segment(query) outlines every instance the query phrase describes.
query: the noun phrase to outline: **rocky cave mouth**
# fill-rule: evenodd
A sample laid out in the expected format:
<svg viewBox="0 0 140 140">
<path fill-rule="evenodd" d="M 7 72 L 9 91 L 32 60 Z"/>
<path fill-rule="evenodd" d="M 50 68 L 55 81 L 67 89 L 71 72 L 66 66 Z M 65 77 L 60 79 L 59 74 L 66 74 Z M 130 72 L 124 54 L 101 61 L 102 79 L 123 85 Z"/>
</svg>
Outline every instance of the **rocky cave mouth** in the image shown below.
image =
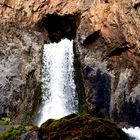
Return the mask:
<svg viewBox="0 0 140 140">
<path fill-rule="evenodd" d="M 46 30 L 48 35 L 47 35 L 50 41 L 53 42 L 59 42 L 62 38 L 66 38 L 70 40 L 74 39 L 76 36 L 76 31 L 79 25 L 80 21 L 80 15 L 78 14 L 70 14 L 62 16 L 55 14 L 47 14 L 45 18 L 44 17 L 40 23 L 39 28 L 42 28 Z"/>
</svg>

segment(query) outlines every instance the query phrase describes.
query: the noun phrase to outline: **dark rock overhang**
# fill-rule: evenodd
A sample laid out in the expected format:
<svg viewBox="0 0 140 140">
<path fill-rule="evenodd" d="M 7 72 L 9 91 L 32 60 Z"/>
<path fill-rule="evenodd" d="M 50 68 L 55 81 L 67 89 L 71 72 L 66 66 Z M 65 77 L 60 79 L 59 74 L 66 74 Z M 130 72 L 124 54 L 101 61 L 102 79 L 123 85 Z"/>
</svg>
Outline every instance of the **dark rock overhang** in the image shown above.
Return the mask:
<svg viewBox="0 0 140 140">
<path fill-rule="evenodd" d="M 76 31 L 79 25 L 80 19 L 80 14 L 69 14 L 61 16 L 56 14 L 47 14 L 40 22 L 38 25 L 39 28 L 45 30 L 47 33 L 47 35 L 50 41 L 53 42 L 57 42 L 61 40 L 63 38 L 74 39 L 76 36 Z"/>
</svg>

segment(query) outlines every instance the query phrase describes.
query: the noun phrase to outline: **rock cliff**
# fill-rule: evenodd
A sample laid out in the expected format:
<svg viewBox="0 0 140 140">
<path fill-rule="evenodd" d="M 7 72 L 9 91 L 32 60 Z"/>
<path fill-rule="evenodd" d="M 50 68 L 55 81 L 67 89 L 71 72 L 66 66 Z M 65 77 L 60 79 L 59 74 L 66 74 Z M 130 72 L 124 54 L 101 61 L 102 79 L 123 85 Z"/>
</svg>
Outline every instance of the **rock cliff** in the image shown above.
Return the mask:
<svg viewBox="0 0 140 140">
<path fill-rule="evenodd" d="M 40 37 L 40 33 L 35 32 L 31 31 L 27 31 L 26 29 L 20 29 L 15 26 L 11 25 L 12 26 L 6 25 L 2 27 L 0 25 L 0 41 L 1 39 L 0 46 L 0 117 L 5 117 L 16 118 L 18 115 L 18 121 L 21 121 L 21 119 L 25 118 L 26 115 L 31 113 L 36 103 L 35 99 L 37 99 L 36 94 L 40 84 L 39 81 L 41 65 L 41 49 L 43 45 L 43 41 Z"/>
<path fill-rule="evenodd" d="M 85 82 L 85 87 L 87 100 L 90 111 L 94 114 L 107 117 L 111 117 L 116 121 L 123 124 L 127 123 L 131 125 L 140 125 L 139 119 L 140 115 L 139 110 L 140 106 L 139 93 L 139 84 L 140 80 L 139 73 L 139 59 L 140 61 L 139 52 L 140 45 L 139 38 L 139 30 L 140 32 L 139 23 L 139 10 L 138 1 L 124 1 L 126 0 L 119 1 L 94 1 L 89 9 L 83 13 L 78 30 L 76 39 L 82 65 L 82 71 L 84 76 Z"/>
<path fill-rule="evenodd" d="M 84 81 L 86 101 L 88 105 L 88 109 L 91 114 L 101 117 L 106 117 L 111 118 L 123 125 L 140 126 L 140 92 L 139 94 L 140 86 L 140 74 L 139 70 L 140 66 L 140 42 L 139 38 L 140 28 L 140 4 L 139 0 L 73 0 L 69 0 L 65 1 L 61 0 L 28 0 L 24 1 L 20 0 L 17 1 L 13 0 L 0 0 L 0 23 L 2 28 L 6 25 L 12 23 L 18 24 L 20 28 L 22 27 L 42 32 L 45 41 L 57 41 L 62 37 L 67 37 L 74 40 L 76 48 L 81 64 L 81 71 Z M 13 67 L 11 66 L 14 62 L 14 68 L 16 75 L 21 67 L 17 68 L 20 63 L 15 57 L 15 53 L 13 56 L 7 54 L 5 58 L 3 58 L 3 52 L 0 58 L 5 63 L 1 66 L 8 64 L 11 70 Z M 21 85 L 25 76 L 29 71 L 33 73 L 31 79 L 33 80 L 35 70 L 29 69 L 22 69 L 19 73 L 23 75 L 18 83 L 17 87 Z M 24 57 L 25 53 L 31 52 L 33 48 L 25 48 L 18 46 L 20 58 Z M 36 70 L 39 67 L 37 58 L 33 58 L 36 60 L 31 59 L 31 63 L 36 63 Z M 8 53 L 8 49 L 12 45 L 8 43 L 5 47 L 7 49 L 6 53 Z M 26 62 L 30 59 L 26 59 L 22 67 L 26 68 Z M 9 91 L 5 89 L 2 93 L 8 94 Z M 11 83 L 8 87 L 10 91 L 13 89 L 9 87 L 15 83 Z M 20 50 L 29 49 L 24 53 Z M 10 70 L 6 73 L 10 75 Z M 5 76 L 6 70 L 3 71 Z M 10 79 L 8 79 L 8 83 L 10 83 Z M 7 36 L 11 37 L 8 33 Z M 0 37 L 3 37 L 2 33 Z M 29 47 L 34 45 L 28 45 Z M 0 81 L 4 82 L 4 79 Z M 3 112 L 2 108 L 0 112 Z"/>
</svg>

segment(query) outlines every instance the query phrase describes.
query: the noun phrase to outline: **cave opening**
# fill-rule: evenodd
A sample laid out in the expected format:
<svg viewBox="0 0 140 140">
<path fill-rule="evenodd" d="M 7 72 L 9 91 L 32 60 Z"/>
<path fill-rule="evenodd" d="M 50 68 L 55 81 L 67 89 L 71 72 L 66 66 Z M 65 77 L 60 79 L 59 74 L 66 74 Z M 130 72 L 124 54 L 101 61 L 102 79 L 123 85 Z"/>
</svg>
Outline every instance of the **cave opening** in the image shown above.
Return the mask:
<svg viewBox="0 0 140 140">
<path fill-rule="evenodd" d="M 75 14 L 71 15 L 71 14 L 61 16 L 56 14 L 49 14 L 45 17 L 44 17 L 40 23 L 39 28 L 41 27 L 41 28 L 45 29 L 46 32 L 47 30 L 47 35 L 50 41 L 53 42 L 59 42 L 62 38 L 66 38 L 70 40 L 74 39 L 76 36 L 76 31 L 79 25 L 80 17 L 80 15 L 79 14 Z"/>
</svg>

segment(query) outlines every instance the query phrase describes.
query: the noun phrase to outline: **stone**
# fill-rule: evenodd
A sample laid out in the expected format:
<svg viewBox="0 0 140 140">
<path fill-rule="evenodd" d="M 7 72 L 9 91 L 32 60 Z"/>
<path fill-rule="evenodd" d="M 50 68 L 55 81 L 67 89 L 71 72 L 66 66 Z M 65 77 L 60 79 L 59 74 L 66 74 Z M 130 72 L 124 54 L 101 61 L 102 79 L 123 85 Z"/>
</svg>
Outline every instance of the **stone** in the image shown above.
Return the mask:
<svg viewBox="0 0 140 140">
<path fill-rule="evenodd" d="M 129 140 L 129 139 L 128 135 L 123 132 L 116 124 L 106 119 L 96 118 L 91 116 L 87 114 L 81 115 L 71 114 L 67 116 L 58 120 L 55 120 L 51 119 L 42 124 L 40 128 L 33 126 L 25 126 L 21 125 L 17 126 L 13 126 L 0 134 L 0 139 L 3 140 L 9 139 L 28 140 L 57 140 L 61 139 L 64 140 L 73 140 L 77 139 L 94 140 Z"/>
<path fill-rule="evenodd" d="M 0 101 L 0 117 L 6 116 L 10 116 L 11 118 L 15 118 L 22 115 L 26 116 L 26 113 L 31 113 L 33 110 L 35 94 L 36 88 L 40 81 L 39 81 L 41 62 L 41 53 L 43 40 L 39 37 L 37 36 L 35 32 L 32 32 L 28 30 L 20 30 L 14 26 L 11 26 L 7 25 L 4 27 L 0 27 L 0 41 L 1 39 L 0 48 Z M 21 120 L 17 120 L 17 122 L 21 122 Z"/>
<path fill-rule="evenodd" d="M 104 119 L 95 118 L 87 114 L 83 115 L 75 116 L 71 115 L 68 117 L 57 120 L 49 120 L 43 124 L 42 125 L 39 129 L 39 138 L 42 140 L 50 139 L 51 140 L 59 139 L 66 140 L 73 140 L 77 139 L 94 140 L 129 140 L 128 136 L 119 128 L 113 123 L 111 121 Z"/>
<path fill-rule="evenodd" d="M 7 5 L 12 7 L 11 9 L 2 3 L 7 1 L 1 1 L 0 14 L 1 18 L 0 22 L 1 28 L 8 24 L 12 23 L 17 25 L 21 28 L 28 28 L 42 32 L 43 32 L 45 41 L 48 42 L 50 41 L 48 30 L 40 27 L 43 20 L 47 18 L 47 16 L 56 14 L 58 16 L 64 17 L 68 15 L 76 17 L 78 21 L 75 30 L 75 37 L 73 37 L 78 54 L 81 62 L 80 69 L 83 77 L 86 99 L 89 111 L 93 114 L 95 113 L 95 109 L 100 102 L 99 97 L 104 99 L 106 103 L 102 102 L 103 108 L 98 109 L 104 114 L 103 116 L 112 118 L 115 121 L 121 124 L 126 124 L 134 126 L 140 126 L 140 120 L 138 120 L 140 104 L 139 94 L 140 74 L 139 70 L 140 66 L 140 42 L 139 38 L 140 34 L 140 8 L 139 0 L 92 0 L 71 0 L 63 1 L 59 0 L 55 1 L 51 1 L 39 0 L 31 2 L 31 0 L 25 2 L 21 0 L 15 3 L 13 0 L 8 0 Z M 6 102 L 10 97 L 11 99 L 9 92 L 13 91 L 13 94 L 17 93 L 16 95 L 17 101 L 21 102 L 20 96 L 21 94 L 20 90 L 24 87 L 25 78 L 17 79 L 13 82 L 12 82 L 15 76 L 20 69 L 20 64 L 19 58 L 9 54 L 9 47 L 5 47 L 6 49 L 1 49 L 0 55 L 1 65 L 1 70 L 3 74 L 1 76 L 1 92 L 5 91 L 2 99 Z M 17 103 L 10 109 L 6 104 L 0 111 L 9 113 L 12 109 L 16 111 L 15 107 L 18 103 Z M 22 70 L 34 73 L 34 68 L 33 67 L 28 65 Z M 6 38 L 2 33 L 1 35 L 2 41 L 0 46 L 4 46 Z M 14 39 L 17 44 L 21 44 L 18 37 Z M 93 69 L 88 74 L 87 70 L 88 65 Z M 28 53 L 30 49 L 25 47 L 24 54 Z M 31 62 L 29 55 L 28 59 L 23 62 L 27 63 Z M 35 76 L 33 75 L 31 79 L 39 78 L 39 75 Z M 17 85 L 15 91 L 11 90 L 14 85 Z M 13 41 L 11 41 L 7 46 L 13 46 Z M 130 110 L 134 109 L 134 113 L 130 112 Z M 65 31 L 70 31 L 68 27 Z M 30 89 L 34 88 L 30 84 Z M 104 86 L 105 91 L 101 90 Z M 11 34 L 8 38 L 12 38 Z M 94 82 L 96 78 L 98 82 Z M 33 84 L 35 80 L 31 80 Z M 5 75 L 8 75 L 8 80 Z M 37 70 L 35 64 L 33 64 Z M 98 70 L 98 76 L 96 75 Z M 107 99 L 103 98 L 107 96 Z M 31 50 L 31 52 L 35 49 Z"/>
</svg>

